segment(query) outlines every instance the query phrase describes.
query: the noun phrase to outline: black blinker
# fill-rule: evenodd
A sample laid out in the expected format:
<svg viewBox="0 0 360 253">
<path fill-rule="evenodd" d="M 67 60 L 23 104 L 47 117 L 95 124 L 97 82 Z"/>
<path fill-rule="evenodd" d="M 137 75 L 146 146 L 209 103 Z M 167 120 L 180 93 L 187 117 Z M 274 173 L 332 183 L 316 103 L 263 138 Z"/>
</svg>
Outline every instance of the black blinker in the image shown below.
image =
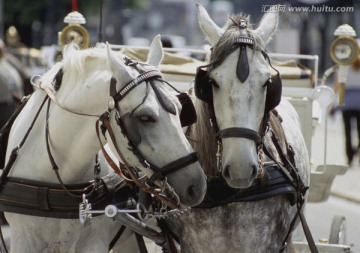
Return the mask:
<svg viewBox="0 0 360 253">
<path fill-rule="evenodd" d="M 181 126 L 183 127 L 188 126 L 192 124 L 196 123 L 197 119 L 196 111 L 193 103 L 191 99 L 188 94 L 184 93 L 181 93 L 177 95 L 177 97 L 182 105 L 182 109 L 180 113 L 180 118 Z"/>
</svg>

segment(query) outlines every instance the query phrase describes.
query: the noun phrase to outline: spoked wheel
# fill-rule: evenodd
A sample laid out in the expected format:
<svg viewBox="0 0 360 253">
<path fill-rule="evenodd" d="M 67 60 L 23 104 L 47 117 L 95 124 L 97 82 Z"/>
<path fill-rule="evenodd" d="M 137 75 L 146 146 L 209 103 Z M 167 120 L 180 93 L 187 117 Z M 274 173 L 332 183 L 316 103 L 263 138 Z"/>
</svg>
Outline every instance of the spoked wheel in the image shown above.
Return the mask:
<svg viewBox="0 0 360 253">
<path fill-rule="evenodd" d="M 346 245 L 346 221 L 344 216 L 335 215 L 333 218 L 333 220 L 331 226 L 329 240 L 329 244 L 339 244 Z"/>
</svg>

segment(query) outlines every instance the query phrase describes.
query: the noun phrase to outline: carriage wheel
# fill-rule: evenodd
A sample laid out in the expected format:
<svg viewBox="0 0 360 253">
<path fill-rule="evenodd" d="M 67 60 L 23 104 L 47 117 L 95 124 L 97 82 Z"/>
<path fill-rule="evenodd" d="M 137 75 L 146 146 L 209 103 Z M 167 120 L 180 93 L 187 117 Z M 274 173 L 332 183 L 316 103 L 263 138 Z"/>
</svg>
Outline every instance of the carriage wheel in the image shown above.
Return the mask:
<svg viewBox="0 0 360 253">
<path fill-rule="evenodd" d="M 329 240 L 329 244 L 339 244 L 346 245 L 346 221 L 344 216 L 335 215 L 333 218 L 333 220 L 331 226 Z"/>
</svg>

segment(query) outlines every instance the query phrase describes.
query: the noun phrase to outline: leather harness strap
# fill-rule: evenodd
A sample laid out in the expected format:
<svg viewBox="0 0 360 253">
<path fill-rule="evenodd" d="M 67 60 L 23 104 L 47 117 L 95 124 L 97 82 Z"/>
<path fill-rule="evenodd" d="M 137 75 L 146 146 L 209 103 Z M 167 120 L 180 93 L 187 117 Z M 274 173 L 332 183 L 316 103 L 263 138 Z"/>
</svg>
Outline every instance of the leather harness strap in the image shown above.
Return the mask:
<svg viewBox="0 0 360 253">
<path fill-rule="evenodd" d="M 40 107 L 35 115 L 35 116 L 30 126 L 25 134 L 25 135 L 19 145 L 14 148 L 11 152 L 10 157 L 7 163 L 3 169 L 2 173 L 0 177 L 0 188 L 5 183 L 5 179 L 6 179 L 12 167 L 12 166 L 17 158 L 19 150 L 21 149 L 30 133 L 42 109 L 48 97 L 46 96 L 40 106 Z M 11 127 L 11 126 L 6 125 L 6 126 L 8 129 L 9 132 Z M 14 122 L 15 118 L 11 121 L 11 125 Z M 23 108 L 22 106 L 20 110 Z"/>
<path fill-rule="evenodd" d="M 107 204 L 111 202 L 112 192 L 118 193 L 123 190 L 128 191 L 125 187 L 124 181 L 114 174 L 96 182 L 95 181 L 87 183 L 70 185 L 66 185 L 67 190 L 64 190 L 60 184 L 47 183 L 31 180 L 27 180 L 18 178 L 8 177 L 6 183 L 2 186 L 0 198 L 0 210 L 7 212 L 12 212 L 29 215 L 47 217 L 67 219 L 75 219 L 79 218 L 79 203 L 83 194 L 86 194 L 94 209 L 99 209 L 104 208 Z M 71 195 L 67 194 L 70 190 Z"/>
<path fill-rule="evenodd" d="M 305 195 L 309 187 L 305 185 L 297 170 L 293 157 L 288 157 L 284 152 L 281 147 L 279 140 L 276 134 L 271 130 L 271 138 L 274 145 L 282 161 L 285 166 L 283 166 L 272 157 L 269 151 L 265 147 L 264 151 L 274 162 L 278 164 L 279 168 L 284 171 L 288 178 L 288 181 L 291 182 L 296 190 L 297 196 L 296 201 L 297 211 L 290 225 L 288 232 L 285 237 L 280 248 L 279 252 L 283 252 L 287 244 L 287 241 L 295 225 L 297 219 L 299 216 L 304 232 L 305 236 L 308 242 L 309 247 L 312 253 L 319 253 L 315 243 L 302 211 L 302 208 L 305 202 Z M 290 149 L 290 153 L 293 154 L 292 150 L 288 144 L 286 143 L 288 150 Z M 282 126 L 279 131 L 283 131 Z"/>
</svg>

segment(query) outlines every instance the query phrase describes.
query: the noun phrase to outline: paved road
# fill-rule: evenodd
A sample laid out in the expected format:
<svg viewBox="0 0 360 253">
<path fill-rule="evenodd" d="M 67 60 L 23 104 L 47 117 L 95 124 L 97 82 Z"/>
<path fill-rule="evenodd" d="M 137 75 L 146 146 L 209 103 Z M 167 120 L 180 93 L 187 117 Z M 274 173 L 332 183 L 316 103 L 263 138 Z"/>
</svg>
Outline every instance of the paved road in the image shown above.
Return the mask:
<svg viewBox="0 0 360 253">
<path fill-rule="evenodd" d="M 356 253 L 360 253 L 360 206 L 356 203 L 336 197 L 332 196 L 325 202 L 320 204 L 316 203 L 311 204 L 311 203 L 307 205 L 305 214 L 310 228 L 314 238 L 317 242 L 321 239 L 328 239 L 329 237 L 330 229 L 333 218 L 336 215 L 340 215 L 345 217 L 346 221 L 346 228 L 345 232 L 346 240 L 346 245 L 352 245 L 352 251 Z"/>
<path fill-rule="evenodd" d="M 331 223 L 334 216 L 339 215 L 344 216 L 346 220 L 347 245 L 353 245 L 352 250 L 356 253 L 360 252 L 360 173 L 359 156 L 357 156 L 352 165 L 345 174 L 336 177 L 331 188 L 331 195 L 327 201 L 320 203 L 308 203 L 305 214 L 312 232 L 315 240 L 326 239 L 329 237 Z M 340 112 L 334 116 L 328 119 L 327 152 L 327 164 L 346 164 L 347 160 L 345 154 L 344 135 L 343 131 L 342 118 Z M 324 146 L 325 127 L 324 124 L 317 127 L 314 134 L 312 144 L 312 161 L 314 166 L 325 163 L 323 154 Z"/>
</svg>

